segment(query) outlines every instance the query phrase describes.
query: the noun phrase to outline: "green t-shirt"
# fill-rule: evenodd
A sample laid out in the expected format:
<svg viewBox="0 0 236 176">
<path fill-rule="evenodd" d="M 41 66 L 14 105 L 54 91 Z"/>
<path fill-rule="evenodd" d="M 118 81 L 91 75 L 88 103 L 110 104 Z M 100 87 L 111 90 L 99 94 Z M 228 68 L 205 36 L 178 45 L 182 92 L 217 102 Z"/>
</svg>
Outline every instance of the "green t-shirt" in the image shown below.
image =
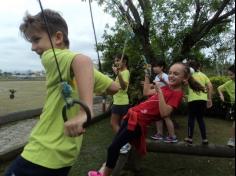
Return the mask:
<svg viewBox="0 0 236 176">
<path fill-rule="evenodd" d="M 127 105 L 129 104 L 129 100 L 127 92 L 128 90 L 128 85 L 126 89 L 127 90 L 123 90 L 121 89 L 114 95 L 113 96 L 113 104 L 116 105 Z M 129 86 L 130 73 L 129 70 L 125 70 L 121 72 L 120 73 L 124 81 L 128 83 Z M 119 84 L 119 80 L 117 75 L 115 82 Z"/>
<path fill-rule="evenodd" d="M 203 92 L 197 92 L 193 91 L 189 86 L 188 91 L 188 102 L 196 101 L 198 100 L 202 100 L 206 101 L 208 100 L 208 96 L 207 93 Z M 192 74 L 193 78 L 197 81 L 204 87 L 206 87 L 206 85 L 210 82 L 209 78 L 203 73 L 201 72 L 196 72 Z"/>
<path fill-rule="evenodd" d="M 22 157 L 31 162 L 45 167 L 55 169 L 70 166 L 72 166 L 75 160 L 79 153 L 81 147 L 82 141 L 82 136 L 72 138 L 65 135 L 64 132 L 64 123 L 62 115 L 62 109 L 65 103 L 65 102 L 61 94 L 61 89 L 59 75 L 53 53 L 51 49 L 44 52 L 42 56 L 41 60 L 46 72 L 46 89 L 47 87 L 46 101 L 44 105 L 43 111 L 38 122 L 31 133 L 28 144 L 26 145 L 22 154 Z M 76 99 L 79 97 L 73 85 L 72 80 L 73 78 L 71 74 L 71 64 L 76 55 L 76 54 L 66 49 L 62 50 L 58 49 L 55 49 L 62 78 L 64 80 L 71 84 L 72 88 L 72 97 Z M 68 118 L 73 117 L 77 114 L 79 110 L 78 106 L 74 106 L 68 113 Z"/>
<path fill-rule="evenodd" d="M 112 84 L 113 80 L 106 75 L 105 75 L 97 70 L 98 69 L 94 69 L 94 93 L 100 94 L 105 92 L 110 85 Z"/>
<path fill-rule="evenodd" d="M 105 92 L 106 92 L 107 88 L 112 84 L 113 80 L 106 75 L 105 75 L 96 69 L 94 67 L 94 88 L 93 92 L 96 94 L 101 94 Z M 77 89 L 76 82 L 75 78 L 73 81 L 74 83 L 75 88 Z"/>
<path fill-rule="evenodd" d="M 218 91 L 219 90 L 223 92 L 225 92 L 229 95 L 231 103 L 235 103 L 235 81 L 231 80 L 229 81 L 228 81 L 222 85 L 218 87 Z"/>
<path fill-rule="evenodd" d="M 65 103 L 65 102 L 61 94 L 61 89 L 59 75 L 52 50 L 51 49 L 43 53 L 42 58 L 42 63 L 45 69 L 46 73 L 46 84 L 47 90 L 46 101 L 44 106 L 43 111 L 38 122 L 31 133 L 28 144 L 26 145 L 22 154 L 22 157 L 31 162 L 47 168 L 55 169 L 70 166 L 72 166 L 80 151 L 83 136 L 75 137 L 69 137 L 64 134 L 64 123 L 62 115 L 62 109 Z M 62 75 L 62 79 L 66 81 L 71 84 L 72 88 L 72 97 L 78 100 L 78 96 L 75 84 L 73 84 L 73 78 L 71 74 L 71 64 L 73 60 L 77 54 L 70 51 L 66 49 L 62 50 L 59 49 L 55 49 L 59 65 L 60 70 Z M 104 75 L 95 70 L 94 72 L 95 82 L 95 90 L 98 92 L 102 92 L 110 86 L 112 80 Z M 68 118 L 73 118 L 77 114 L 79 110 L 79 106 L 74 106 L 68 113 Z"/>
</svg>

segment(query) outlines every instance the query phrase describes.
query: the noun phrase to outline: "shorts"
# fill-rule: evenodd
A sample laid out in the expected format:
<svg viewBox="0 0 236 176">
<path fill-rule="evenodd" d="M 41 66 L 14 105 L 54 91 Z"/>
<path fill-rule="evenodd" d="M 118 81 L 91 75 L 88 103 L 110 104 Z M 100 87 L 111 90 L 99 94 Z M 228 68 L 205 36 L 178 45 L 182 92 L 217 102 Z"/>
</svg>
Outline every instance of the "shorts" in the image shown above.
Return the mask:
<svg viewBox="0 0 236 176">
<path fill-rule="evenodd" d="M 18 156 L 13 162 L 10 166 L 6 172 L 4 176 L 67 176 L 69 173 L 71 167 L 66 167 L 58 169 L 52 169 L 46 168 L 42 166 L 32 163 L 29 161 L 20 156 Z"/>
<path fill-rule="evenodd" d="M 115 105 L 113 104 L 111 109 L 111 113 L 114 114 L 118 114 L 116 115 L 122 116 L 126 115 L 130 107 L 130 105 Z"/>
</svg>

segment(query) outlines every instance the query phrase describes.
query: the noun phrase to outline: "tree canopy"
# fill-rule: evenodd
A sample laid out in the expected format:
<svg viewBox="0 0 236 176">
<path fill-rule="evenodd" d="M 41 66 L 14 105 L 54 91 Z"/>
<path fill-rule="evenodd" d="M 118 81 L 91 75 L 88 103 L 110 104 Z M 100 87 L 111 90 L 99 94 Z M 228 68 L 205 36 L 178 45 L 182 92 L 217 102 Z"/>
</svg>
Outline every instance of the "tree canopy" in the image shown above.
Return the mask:
<svg viewBox="0 0 236 176">
<path fill-rule="evenodd" d="M 234 0 L 211 0 L 207 1 L 203 0 L 149 0 L 127 0 L 123 2 L 119 0 L 94 0 L 105 7 L 105 11 L 117 19 L 115 27 L 107 27 L 114 32 L 108 33 L 107 29 L 104 33 L 104 42 L 99 45 L 98 49 L 103 52 L 103 55 L 107 65 L 110 61 L 105 58 L 110 58 L 118 52 L 122 52 L 125 42 L 128 37 L 128 42 L 126 46 L 126 52 L 136 60 L 142 55 L 144 55 L 150 63 L 151 62 L 156 59 L 165 59 L 171 62 L 181 61 L 193 55 L 201 55 L 201 49 L 209 48 L 223 41 L 219 36 L 221 34 L 228 33 L 232 28 L 234 22 L 235 6 Z"/>
</svg>

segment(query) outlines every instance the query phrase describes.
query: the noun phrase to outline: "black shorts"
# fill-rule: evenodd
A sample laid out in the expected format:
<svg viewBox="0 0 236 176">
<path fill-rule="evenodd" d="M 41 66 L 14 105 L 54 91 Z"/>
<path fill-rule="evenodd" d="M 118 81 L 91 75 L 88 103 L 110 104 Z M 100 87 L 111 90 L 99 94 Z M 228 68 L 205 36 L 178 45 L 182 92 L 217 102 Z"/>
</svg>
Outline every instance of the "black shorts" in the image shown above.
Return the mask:
<svg viewBox="0 0 236 176">
<path fill-rule="evenodd" d="M 66 167 L 59 169 L 52 169 L 46 168 L 30 162 L 24 159 L 23 157 L 19 156 L 18 156 L 16 160 L 15 159 L 6 172 L 4 176 L 14 176 L 12 175 L 21 176 L 67 176 L 69 173 L 71 167 Z"/>
<path fill-rule="evenodd" d="M 114 105 L 113 103 L 111 110 L 112 114 L 116 114 L 122 116 L 126 115 L 130 107 L 130 105 Z"/>
</svg>

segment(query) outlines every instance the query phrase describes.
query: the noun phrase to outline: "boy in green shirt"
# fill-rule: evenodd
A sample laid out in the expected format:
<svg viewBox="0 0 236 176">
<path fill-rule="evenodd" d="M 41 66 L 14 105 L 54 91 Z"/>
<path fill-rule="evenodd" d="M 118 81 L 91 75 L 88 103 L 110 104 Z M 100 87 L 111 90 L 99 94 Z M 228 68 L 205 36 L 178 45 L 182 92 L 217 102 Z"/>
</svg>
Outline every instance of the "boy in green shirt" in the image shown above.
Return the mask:
<svg viewBox="0 0 236 176">
<path fill-rule="evenodd" d="M 230 101 L 232 105 L 233 111 L 235 108 L 235 65 L 232 65 L 228 70 L 228 74 L 231 80 L 218 87 L 217 89 L 220 96 L 220 98 L 224 103 L 225 101 L 224 92 L 228 94 L 230 98 Z M 231 131 L 231 135 L 227 143 L 227 145 L 231 147 L 235 147 L 235 122 L 234 120 L 233 125 Z M 233 115 L 235 115 L 234 113 Z"/>
<path fill-rule="evenodd" d="M 85 130 L 82 125 L 87 119 L 86 114 L 82 108 L 79 110 L 78 106 L 74 106 L 68 113 L 69 120 L 64 123 L 62 115 L 62 109 L 65 103 L 64 99 L 61 93 L 61 86 L 60 77 L 71 85 L 72 89 L 72 98 L 82 100 L 89 108 L 92 113 L 93 97 L 93 87 L 95 82 L 96 90 L 102 92 L 109 88 L 112 92 L 116 92 L 116 85 L 109 79 L 93 69 L 93 64 L 90 58 L 84 55 L 75 53 L 69 50 L 68 28 L 66 23 L 59 13 L 48 9 L 40 13 L 33 15 L 26 14 L 23 22 L 20 26 L 20 30 L 26 40 L 30 42 L 32 46 L 32 51 L 36 52 L 41 57 L 41 61 L 46 71 L 46 84 L 47 90 L 46 101 L 40 118 L 30 135 L 29 140 L 22 153 L 12 164 L 5 174 L 5 176 L 55 176 L 67 176 L 72 165 L 79 154 L 82 143 L 83 134 Z M 48 24 L 45 26 L 44 18 L 44 14 Z M 75 78 L 76 85 L 72 84 Z M 55 59 L 57 59 L 58 65 L 56 63 Z M 94 77 L 98 80 L 94 81 Z M 48 28 L 49 34 L 47 32 Z"/>
</svg>

